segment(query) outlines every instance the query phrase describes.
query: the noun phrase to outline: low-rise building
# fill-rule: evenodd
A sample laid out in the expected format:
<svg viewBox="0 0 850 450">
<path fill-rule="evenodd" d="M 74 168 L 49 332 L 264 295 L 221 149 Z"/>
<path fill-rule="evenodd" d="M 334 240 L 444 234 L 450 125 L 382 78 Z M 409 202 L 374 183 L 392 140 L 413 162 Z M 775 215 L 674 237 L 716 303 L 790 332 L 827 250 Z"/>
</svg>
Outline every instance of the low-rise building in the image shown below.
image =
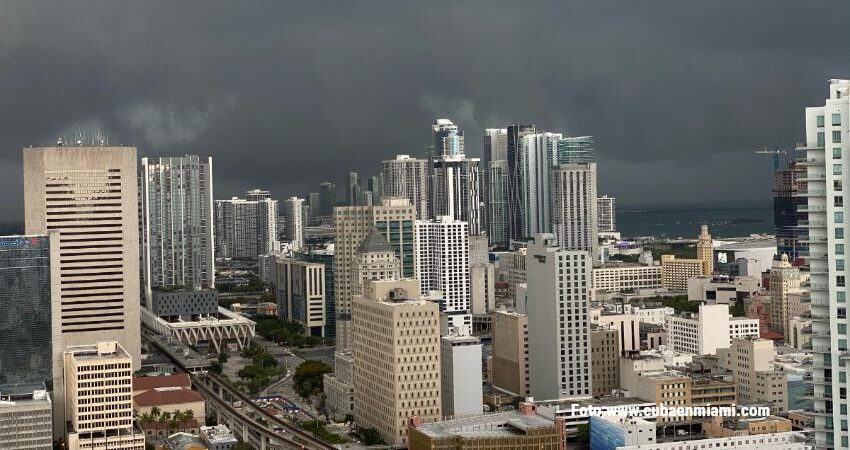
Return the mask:
<svg viewBox="0 0 850 450">
<path fill-rule="evenodd" d="M 53 404 L 43 384 L 22 384 L 20 385 L 6 385 L 0 386 L 0 449 L 12 450 L 51 449 L 53 442 L 53 431 L 52 416 Z"/>
<path fill-rule="evenodd" d="M 643 410 L 648 413 L 652 412 L 648 408 L 656 408 L 656 402 L 641 398 L 626 396 L 621 391 L 616 395 L 597 397 L 584 397 L 537 402 L 539 414 L 552 419 L 563 419 L 565 434 L 571 438 L 578 434 L 579 426 L 589 424 L 591 415 L 588 411 L 592 409 L 598 415 L 612 415 L 623 414 L 632 410 Z M 647 420 L 654 421 L 656 417 L 643 417 Z"/>
<path fill-rule="evenodd" d="M 717 416 L 712 418 L 703 424 L 703 430 L 706 435 L 711 438 L 717 438 L 739 436 L 747 436 L 764 434 L 781 433 L 792 431 L 792 421 L 788 419 L 776 416 L 745 418 L 726 418 Z"/>
<path fill-rule="evenodd" d="M 597 292 L 603 291 L 608 292 L 637 292 L 645 290 L 656 290 L 662 288 L 662 271 L 660 265 L 648 265 L 621 263 L 609 263 L 604 265 L 592 268 L 593 289 Z"/>
<path fill-rule="evenodd" d="M 526 449 L 559 450 L 564 449 L 565 431 L 562 419 L 552 419 L 539 414 L 535 405 L 531 403 L 521 403 L 518 410 L 422 424 L 417 418 L 410 419 L 409 432 L 409 450 L 432 450 L 436 449 L 467 450 L 489 449 L 516 450 Z"/>
<path fill-rule="evenodd" d="M 596 323 L 601 327 L 615 329 L 618 333 L 618 341 L 617 346 L 620 354 L 626 354 L 640 351 L 640 335 L 639 320 L 638 316 L 627 314 L 608 314 L 604 313 L 598 317 Z"/>
<path fill-rule="evenodd" d="M 761 290 L 761 282 L 759 278 L 742 276 L 734 277 L 715 275 L 703 276 L 692 277 L 687 280 L 688 299 L 691 301 L 702 301 L 712 304 L 731 304 L 749 298 Z"/>
<path fill-rule="evenodd" d="M 774 363 L 776 356 L 773 341 L 757 338 L 734 339 L 729 348 L 718 350 L 718 357 L 727 369 L 733 372 L 736 385 L 736 397 L 737 403 L 742 405 L 753 404 L 770 404 L 772 413 L 781 414 L 788 411 L 788 389 L 786 373 L 780 370 L 775 370 Z"/>
<path fill-rule="evenodd" d="M 656 424 L 638 417 L 604 416 L 596 416 L 591 418 L 590 431 L 590 448 L 594 450 L 613 450 L 619 447 L 633 445 L 637 446 L 650 445 L 656 442 Z"/>
<path fill-rule="evenodd" d="M 224 425 L 219 424 L 215 426 L 205 426 L 200 428 L 200 437 L 207 445 L 210 450 L 232 450 L 237 444 L 239 442 L 230 430 Z"/>
<path fill-rule="evenodd" d="M 704 262 L 699 259 L 690 259 L 678 258 L 674 255 L 661 255 L 661 265 L 662 287 L 670 291 L 688 291 L 687 280 L 693 277 L 702 276 L 703 272 Z"/>
<path fill-rule="evenodd" d="M 812 450 L 811 446 L 806 443 L 805 439 L 792 433 L 784 433 L 766 434 L 754 436 L 740 436 L 720 438 L 685 440 L 678 439 L 652 444 L 635 445 L 615 447 L 619 450 L 695 450 L 718 449 L 753 450 Z"/>
<path fill-rule="evenodd" d="M 727 305 L 703 305 L 699 307 L 699 314 L 689 313 L 666 317 L 666 326 L 668 343 L 676 351 L 701 355 L 715 354 L 719 348 L 728 348 L 732 339 L 751 336 L 759 336 L 759 320 L 741 317 L 731 317 Z"/>
<path fill-rule="evenodd" d="M 335 352 L 334 365 L 334 372 L 323 376 L 324 392 L 327 398 L 326 403 L 332 415 L 338 420 L 342 420 L 346 417 L 354 414 L 354 387 L 353 383 L 354 359 L 350 351 Z"/>
</svg>

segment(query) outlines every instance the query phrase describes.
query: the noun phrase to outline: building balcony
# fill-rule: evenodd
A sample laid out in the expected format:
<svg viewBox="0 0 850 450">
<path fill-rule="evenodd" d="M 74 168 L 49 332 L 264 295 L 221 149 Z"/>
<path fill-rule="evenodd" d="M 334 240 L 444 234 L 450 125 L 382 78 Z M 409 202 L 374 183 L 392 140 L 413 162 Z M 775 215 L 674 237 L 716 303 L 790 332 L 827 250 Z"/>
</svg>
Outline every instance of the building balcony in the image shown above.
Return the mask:
<svg viewBox="0 0 850 450">
<path fill-rule="evenodd" d="M 812 291 L 829 291 L 829 285 L 825 283 L 809 283 L 808 287 Z M 814 269 L 818 272 L 812 271 L 811 273 L 815 274 L 824 273 L 829 273 L 824 269 Z"/>
<path fill-rule="evenodd" d="M 825 166 L 825 160 L 821 158 L 801 158 L 796 160 L 795 159 L 796 164 L 804 166 Z"/>
<path fill-rule="evenodd" d="M 832 383 L 832 378 L 830 377 L 819 377 L 815 376 L 810 380 L 809 381 L 813 384 L 818 384 L 827 385 Z"/>
<path fill-rule="evenodd" d="M 818 150 L 822 151 L 826 148 L 823 146 L 810 146 L 806 143 L 804 142 L 802 143 L 797 143 L 795 147 L 796 152 L 797 151 L 818 151 Z"/>
<path fill-rule="evenodd" d="M 808 174 L 807 172 L 807 174 L 798 179 L 798 181 L 821 181 L 826 180 L 827 175 L 824 173 L 816 173 Z"/>
<path fill-rule="evenodd" d="M 826 213 L 826 207 L 819 205 L 799 205 L 797 209 L 798 212 L 811 213 Z"/>
<path fill-rule="evenodd" d="M 826 193 L 825 189 L 818 189 L 802 188 L 797 190 L 795 197 L 825 197 Z"/>
<path fill-rule="evenodd" d="M 800 243 L 807 244 L 824 244 L 828 243 L 828 241 L 826 237 L 819 237 L 805 236 L 807 237 L 802 237 L 799 241 Z"/>
<path fill-rule="evenodd" d="M 802 228 L 826 228 L 827 226 L 826 221 L 799 220 L 797 226 L 797 227 Z"/>
<path fill-rule="evenodd" d="M 798 257 L 808 260 L 826 260 L 829 254 L 825 252 L 819 252 L 807 251 L 805 252 L 800 252 Z"/>
</svg>

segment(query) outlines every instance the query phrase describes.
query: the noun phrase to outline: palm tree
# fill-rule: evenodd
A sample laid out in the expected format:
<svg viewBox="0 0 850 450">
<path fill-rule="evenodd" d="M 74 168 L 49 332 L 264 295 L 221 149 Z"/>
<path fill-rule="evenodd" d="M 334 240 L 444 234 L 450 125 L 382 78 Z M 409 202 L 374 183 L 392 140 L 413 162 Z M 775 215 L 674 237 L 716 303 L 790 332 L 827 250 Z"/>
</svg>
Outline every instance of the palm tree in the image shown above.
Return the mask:
<svg viewBox="0 0 850 450">
<path fill-rule="evenodd" d="M 184 420 L 186 422 L 192 421 L 195 417 L 194 416 L 194 411 L 190 409 L 186 409 L 183 414 Z"/>
<path fill-rule="evenodd" d="M 161 417 L 162 411 L 156 406 L 155 406 L 151 408 L 150 415 L 151 419 L 156 422 L 159 422 Z"/>
</svg>

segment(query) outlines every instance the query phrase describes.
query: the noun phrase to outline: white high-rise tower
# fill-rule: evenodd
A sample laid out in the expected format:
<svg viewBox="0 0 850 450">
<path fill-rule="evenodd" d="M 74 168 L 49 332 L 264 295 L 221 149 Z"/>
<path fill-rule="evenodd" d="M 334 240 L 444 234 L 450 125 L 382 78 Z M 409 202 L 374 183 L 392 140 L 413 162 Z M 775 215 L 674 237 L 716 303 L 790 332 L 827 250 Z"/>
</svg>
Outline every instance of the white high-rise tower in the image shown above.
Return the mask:
<svg viewBox="0 0 850 450">
<path fill-rule="evenodd" d="M 597 258 L 598 236 L 597 213 L 597 186 L 596 163 L 583 163 L 579 164 L 562 164 L 553 169 L 551 173 L 552 216 L 553 230 L 561 246 L 568 249 L 574 249 L 587 250 L 593 259 Z"/>
<path fill-rule="evenodd" d="M 468 223 L 452 219 L 445 215 L 433 220 L 417 221 L 414 236 L 414 245 L 416 265 L 416 278 L 420 281 L 421 292 L 438 291 L 443 292 L 443 302 L 440 310 L 448 316 L 450 327 L 455 334 L 466 335 L 471 333 L 470 276 Z"/>
<path fill-rule="evenodd" d="M 590 344 L 589 296 L 592 262 L 587 251 L 562 249 L 553 234 L 538 234 L 530 241 L 527 253 L 526 263 L 528 278 L 527 301 L 528 323 L 529 372 L 531 393 L 537 399 L 545 400 L 592 395 Z"/>
<path fill-rule="evenodd" d="M 141 158 L 140 184 L 143 279 L 148 300 L 154 287 L 171 287 L 182 286 L 189 289 L 214 288 L 214 222 L 212 172 L 212 157 L 185 156 Z"/>
<path fill-rule="evenodd" d="M 846 224 L 850 217 L 850 211 L 846 210 L 843 187 L 846 181 L 850 187 L 850 171 L 843 168 L 850 164 L 850 80 L 830 80 L 828 96 L 823 106 L 806 108 L 805 115 L 806 131 L 805 158 L 807 187 L 797 194 L 807 198 L 807 205 L 800 206 L 800 211 L 808 213 L 808 218 L 798 224 L 808 229 L 809 252 L 802 254 L 809 264 L 811 292 L 813 367 L 815 434 L 815 446 L 821 448 L 850 448 L 850 434 L 847 430 L 848 414 L 848 374 L 847 355 L 850 350 L 848 343 L 846 249 Z"/>
</svg>

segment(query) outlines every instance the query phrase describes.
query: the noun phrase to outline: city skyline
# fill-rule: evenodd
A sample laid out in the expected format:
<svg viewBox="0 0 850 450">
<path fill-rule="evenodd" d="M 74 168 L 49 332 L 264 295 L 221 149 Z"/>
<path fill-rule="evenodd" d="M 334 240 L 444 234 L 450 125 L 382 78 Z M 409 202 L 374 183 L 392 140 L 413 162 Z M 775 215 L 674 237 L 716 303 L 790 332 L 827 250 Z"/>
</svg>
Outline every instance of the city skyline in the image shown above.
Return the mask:
<svg viewBox="0 0 850 450">
<path fill-rule="evenodd" d="M 173 7 L 165 19 L 150 5 L 119 6 L 94 1 L 51 6 L 49 15 L 41 2 L 10 4 L 3 9 L 8 23 L 0 49 L 11 69 L 0 76 L 0 95 L 9 100 L 0 121 L 0 201 L 9 206 L 0 221 L 21 220 L 19 148 L 53 143 L 59 134 L 94 128 L 107 131 L 113 143 L 137 146 L 140 156 L 195 154 L 213 156 L 220 168 L 215 190 L 225 199 L 257 184 L 284 195 L 302 196 L 323 180 L 341 182 L 349 170 L 368 176 L 379 172 L 379 161 L 402 153 L 421 158 L 430 140 L 428 125 L 436 117 L 450 117 L 465 131 L 467 155 L 480 157 L 485 129 L 515 123 L 533 123 L 540 129 L 596 136 L 600 162 L 609 169 L 600 179 L 600 191 L 616 197 L 624 205 L 647 201 L 679 201 L 712 192 L 720 197 L 740 192 L 737 186 L 698 176 L 703 168 L 732 179 L 747 177 L 759 186 L 770 183 L 770 160 L 751 151 L 766 146 L 792 147 L 805 133 L 797 108 L 819 99 L 818 86 L 850 69 L 829 46 L 808 47 L 807 39 L 844 42 L 850 32 L 837 24 L 850 5 L 834 5 L 826 14 L 825 3 L 753 2 L 729 18 L 730 1 L 693 6 L 664 1 L 641 6 L 598 2 L 564 5 L 544 1 L 529 9 L 521 5 L 468 2 L 450 7 L 460 19 L 444 22 L 438 6 L 378 2 L 363 10 L 349 5 L 326 12 L 310 4 L 250 6 L 236 12 L 188 3 Z M 746 191 L 746 200 L 769 199 L 769 189 Z M 651 182 L 632 190 L 626 187 L 636 172 Z M 780 36 L 791 20 L 795 25 L 795 39 Z M 723 39 L 716 39 L 716 23 L 729 24 Z M 47 75 L 47 65 L 63 67 L 62 77 Z M 518 59 L 516 64 L 504 64 L 505 54 Z M 373 133 L 374 123 L 380 123 L 383 133 Z M 184 43 L 161 52 L 177 39 Z M 37 37 L 24 30 L 44 29 Z M 72 34 L 68 28 L 87 23 Z M 206 26 L 223 22 L 229 27 Z"/>
</svg>

